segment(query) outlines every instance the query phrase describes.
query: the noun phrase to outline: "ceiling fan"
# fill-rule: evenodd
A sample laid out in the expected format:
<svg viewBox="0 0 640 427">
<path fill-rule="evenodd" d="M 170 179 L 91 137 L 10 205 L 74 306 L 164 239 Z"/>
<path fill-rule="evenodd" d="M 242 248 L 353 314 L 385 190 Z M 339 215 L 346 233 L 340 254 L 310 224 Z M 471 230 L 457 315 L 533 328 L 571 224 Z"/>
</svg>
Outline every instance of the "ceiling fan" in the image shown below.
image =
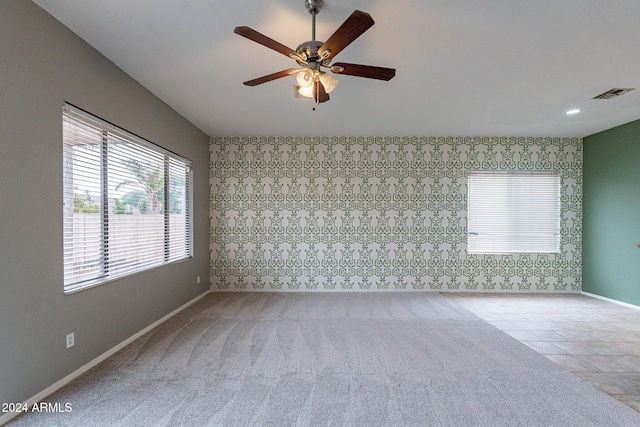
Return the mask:
<svg viewBox="0 0 640 427">
<path fill-rule="evenodd" d="M 395 69 L 373 66 L 348 63 L 337 63 L 329 65 L 332 59 L 373 25 L 374 21 L 369 14 L 358 10 L 354 11 L 351 15 L 329 38 L 326 42 L 316 41 L 316 24 L 315 19 L 323 5 L 323 0 L 305 0 L 305 5 L 312 17 L 312 40 L 302 43 L 294 50 L 246 26 L 239 26 L 234 29 L 234 33 L 238 34 L 295 60 L 303 68 L 291 68 L 244 82 L 248 86 L 256 86 L 274 80 L 295 74 L 299 87 L 298 91 L 301 95 L 314 98 L 317 104 L 329 101 L 329 93 L 339 84 L 337 80 L 322 69 L 327 69 L 334 73 L 388 81 L 395 76 Z"/>
</svg>

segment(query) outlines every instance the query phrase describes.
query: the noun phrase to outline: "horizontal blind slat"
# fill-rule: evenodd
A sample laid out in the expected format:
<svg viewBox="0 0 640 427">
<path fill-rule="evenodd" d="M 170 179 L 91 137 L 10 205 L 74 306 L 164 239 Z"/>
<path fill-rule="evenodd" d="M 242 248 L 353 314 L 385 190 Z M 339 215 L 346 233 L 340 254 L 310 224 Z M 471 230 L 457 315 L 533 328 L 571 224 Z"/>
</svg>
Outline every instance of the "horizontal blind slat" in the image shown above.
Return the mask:
<svg viewBox="0 0 640 427">
<path fill-rule="evenodd" d="M 64 184 L 63 243 L 65 291 L 74 291 L 101 281 L 138 271 L 191 256 L 190 225 L 190 162 L 153 144 L 66 104 L 63 113 Z M 169 182 L 169 220 L 167 225 L 164 218 L 164 183 Z M 165 156 L 170 160 L 165 168 Z M 165 248 L 165 235 L 168 244 Z"/>
<path fill-rule="evenodd" d="M 558 171 L 474 171 L 468 173 L 468 193 L 467 197 L 468 207 L 468 253 L 555 252 L 559 251 L 560 178 Z"/>
</svg>

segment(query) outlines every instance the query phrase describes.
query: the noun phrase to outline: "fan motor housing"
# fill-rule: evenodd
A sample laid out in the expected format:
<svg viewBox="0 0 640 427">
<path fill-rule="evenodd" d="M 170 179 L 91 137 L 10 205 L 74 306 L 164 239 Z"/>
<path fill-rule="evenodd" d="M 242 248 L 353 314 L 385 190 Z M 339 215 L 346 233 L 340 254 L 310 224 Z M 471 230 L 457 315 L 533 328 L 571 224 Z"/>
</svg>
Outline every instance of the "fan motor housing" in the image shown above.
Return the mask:
<svg viewBox="0 0 640 427">
<path fill-rule="evenodd" d="M 324 44 L 324 42 L 318 41 L 308 41 L 299 45 L 296 49 L 298 53 L 307 58 L 307 63 L 317 63 L 323 66 L 327 66 L 331 61 L 331 59 L 321 59 L 318 53 L 319 48 Z M 303 66 L 307 65 L 306 63 L 301 61 L 297 60 L 298 63 Z"/>
</svg>

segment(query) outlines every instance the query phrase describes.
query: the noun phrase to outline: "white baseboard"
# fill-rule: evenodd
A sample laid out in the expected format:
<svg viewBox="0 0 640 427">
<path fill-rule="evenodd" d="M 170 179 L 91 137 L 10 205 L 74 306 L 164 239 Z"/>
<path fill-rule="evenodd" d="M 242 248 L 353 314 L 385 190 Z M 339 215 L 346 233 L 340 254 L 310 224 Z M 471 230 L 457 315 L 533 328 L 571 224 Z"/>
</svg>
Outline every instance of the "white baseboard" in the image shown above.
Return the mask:
<svg viewBox="0 0 640 427">
<path fill-rule="evenodd" d="M 606 297 L 582 291 L 583 295 L 602 300 L 634 309 L 639 310 L 640 310 L 640 306 L 620 301 Z"/>
<path fill-rule="evenodd" d="M 22 403 L 23 406 L 30 407 L 36 403 L 41 401 L 92 368 L 145 334 L 209 294 L 212 291 L 208 290 L 202 294 L 174 310 L 117 345 L 66 376 Z M 0 427 L 19 415 L 19 411 L 14 413 L 6 413 L 0 416 Z"/>
</svg>

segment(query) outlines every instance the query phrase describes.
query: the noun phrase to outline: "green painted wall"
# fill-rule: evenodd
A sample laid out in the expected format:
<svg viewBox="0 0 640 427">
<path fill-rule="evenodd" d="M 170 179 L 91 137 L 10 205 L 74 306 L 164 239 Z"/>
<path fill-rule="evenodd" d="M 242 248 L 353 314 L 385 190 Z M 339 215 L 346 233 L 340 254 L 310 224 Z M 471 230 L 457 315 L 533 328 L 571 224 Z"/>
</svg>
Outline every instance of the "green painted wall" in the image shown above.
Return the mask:
<svg viewBox="0 0 640 427">
<path fill-rule="evenodd" d="M 634 304 L 640 306 L 640 248 L 635 246 L 640 243 L 640 120 L 614 128 L 584 138 L 583 240 L 583 291 Z"/>
</svg>

